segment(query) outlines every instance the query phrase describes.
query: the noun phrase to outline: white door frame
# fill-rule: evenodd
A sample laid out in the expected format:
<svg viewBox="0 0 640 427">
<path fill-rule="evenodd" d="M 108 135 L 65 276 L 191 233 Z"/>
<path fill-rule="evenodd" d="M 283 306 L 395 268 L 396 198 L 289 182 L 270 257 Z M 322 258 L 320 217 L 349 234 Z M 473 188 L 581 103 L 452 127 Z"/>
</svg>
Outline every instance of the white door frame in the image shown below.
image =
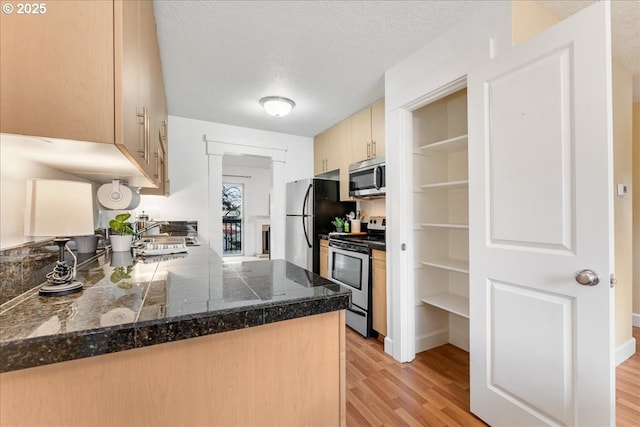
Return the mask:
<svg viewBox="0 0 640 427">
<path fill-rule="evenodd" d="M 270 214 L 271 240 L 270 255 L 271 259 L 285 259 L 285 211 L 286 193 L 285 172 L 287 147 L 273 146 L 269 148 L 253 145 L 249 142 L 225 141 L 219 141 L 207 140 L 206 134 L 202 136 L 206 146 L 206 153 L 208 157 L 208 184 L 209 188 L 208 201 L 208 210 L 212 225 L 210 232 L 210 246 L 222 258 L 222 230 L 219 226 L 222 222 L 222 203 L 221 199 L 223 178 L 222 173 L 222 158 L 224 154 L 249 155 L 267 157 L 271 159 L 272 187 L 270 202 Z"/>
</svg>

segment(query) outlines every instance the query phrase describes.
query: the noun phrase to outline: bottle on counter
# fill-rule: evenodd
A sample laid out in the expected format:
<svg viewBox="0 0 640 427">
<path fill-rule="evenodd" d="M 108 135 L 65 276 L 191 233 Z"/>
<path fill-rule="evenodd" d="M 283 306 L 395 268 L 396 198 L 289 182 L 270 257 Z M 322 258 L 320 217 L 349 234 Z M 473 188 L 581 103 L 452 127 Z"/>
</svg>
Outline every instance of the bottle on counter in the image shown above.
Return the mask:
<svg viewBox="0 0 640 427">
<path fill-rule="evenodd" d="M 344 231 L 345 233 L 349 233 L 350 231 L 350 223 L 348 219 L 345 219 L 344 224 Z"/>
</svg>

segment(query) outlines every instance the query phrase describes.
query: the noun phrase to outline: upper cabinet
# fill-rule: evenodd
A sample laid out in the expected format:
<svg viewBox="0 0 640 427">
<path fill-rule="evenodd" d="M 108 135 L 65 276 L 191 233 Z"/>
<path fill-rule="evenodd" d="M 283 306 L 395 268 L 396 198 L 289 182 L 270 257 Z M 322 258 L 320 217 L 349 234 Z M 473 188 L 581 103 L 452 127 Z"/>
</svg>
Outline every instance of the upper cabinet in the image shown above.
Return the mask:
<svg viewBox="0 0 640 427">
<path fill-rule="evenodd" d="M 342 121 L 316 136 L 314 140 L 314 175 L 318 175 L 333 171 L 339 170 L 340 182 L 340 200 L 345 201 L 353 200 L 349 195 L 349 164 L 375 157 L 384 156 L 385 150 L 385 104 L 382 100 Z"/>
<path fill-rule="evenodd" d="M 114 144 L 135 167 L 148 185 L 164 189 L 166 177 L 166 157 L 167 152 L 166 105 L 152 1 L 115 0 L 95 2 L 61 1 L 48 3 L 46 13 L 35 17 L 2 14 L 0 36 L 2 54 L 0 81 L 2 88 L 0 120 L 1 133 L 44 137 L 99 143 Z"/>
<path fill-rule="evenodd" d="M 384 99 L 363 110 L 354 115 L 349 119 L 351 122 L 351 158 L 352 162 L 357 162 L 385 155 L 385 120 Z"/>
<path fill-rule="evenodd" d="M 373 151 L 373 157 L 381 157 L 385 156 L 385 147 L 386 143 L 385 128 L 385 103 L 383 99 L 371 106 L 371 131 Z"/>
</svg>

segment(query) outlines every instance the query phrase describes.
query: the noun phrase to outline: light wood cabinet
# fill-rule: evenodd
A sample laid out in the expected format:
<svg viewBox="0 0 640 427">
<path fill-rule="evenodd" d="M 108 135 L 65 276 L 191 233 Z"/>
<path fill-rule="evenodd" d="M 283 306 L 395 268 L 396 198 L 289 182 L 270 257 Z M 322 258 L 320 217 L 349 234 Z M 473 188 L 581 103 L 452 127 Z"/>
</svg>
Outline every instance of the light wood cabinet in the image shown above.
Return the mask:
<svg viewBox="0 0 640 427">
<path fill-rule="evenodd" d="M 467 105 L 466 88 L 445 97 L 413 112 L 414 128 L 413 172 L 414 178 L 414 239 L 416 243 L 415 287 L 417 300 L 424 303 L 417 311 L 417 322 L 416 329 L 432 335 L 431 343 L 437 345 L 449 342 L 468 351 L 469 347 L 469 233 L 468 182 Z M 421 351 L 429 348 L 416 348 Z"/>
<path fill-rule="evenodd" d="M 383 336 L 387 337 L 387 301 L 386 278 L 386 252 L 381 250 L 372 250 L 372 325 L 373 329 Z"/>
<path fill-rule="evenodd" d="M 369 107 L 350 117 L 351 127 L 351 159 L 353 163 L 371 158 L 371 108 Z"/>
<path fill-rule="evenodd" d="M 314 139 L 314 175 L 321 175 L 329 172 L 338 171 L 340 179 L 340 200 L 345 201 L 351 200 L 348 194 L 349 185 L 348 178 L 348 169 L 350 162 L 350 151 L 351 124 L 347 119 L 317 135 Z"/>
<path fill-rule="evenodd" d="M 381 100 L 371 106 L 371 134 L 373 150 L 373 157 L 381 157 L 385 156 L 386 137 L 385 128 L 385 101 Z"/>
<path fill-rule="evenodd" d="M 329 279 L 328 269 L 329 253 L 329 244 L 327 239 L 319 239 L 320 265 L 320 276 L 324 278 Z"/>
<path fill-rule="evenodd" d="M 0 116 L 0 131 L 4 133 L 55 138 L 87 142 L 115 144 L 125 157 L 136 166 L 151 185 L 160 185 L 160 178 L 154 176 L 157 169 L 154 154 L 158 152 L 155 135 L 159 132 L 163 117 L 166 121 L 166 106 L 152 1 L 145 0 L 133 1 L 114 0 L 96 2 L 58 1 L 48 4 L 46 13 L 32 19 L 14 14 L 1 14 L 0 82 L 2 89 Z M 166 166 L 167 149 L 165 145 L 163 162 Z"/>
<path fill-rule="evenodd" d="M 341 159 L 341 152 L 339 138 L 339 130 L 337 126 L 333 126 L 320 134 L 314 139 L 314 174 L 317 175 L 340 169 Z"/>
<path fill-rule="evenodd" d="M 338 148 L 340 151 L 339 156 L 340 174 L 340 201 L 351 201 L 354 199 L 349 196 L 349 179 L 350 151 L 351 123 L 349 120 L 345 120 L 336 125 L 338 136 Z"/>
<path fill-rule="evenodd" d="M 342 310 L 194 338 L 8 372 L 0 374 L 0 424 L 4 426 L 26 425 L 93 426 L 137 426 L 142 425 L 165 426 L 259 426 L 346 425 L 346 387 L 345 316 Z"/>
<path fill-rule="evenodd" d="M 384 99 L 371 106 L 357 113 L 350 118 L 351 124 L 351 163 L 357 162 L 385 155 L 385 120 Z"/>
<path fill-rule="evenodd" d="M 349 165 L 356 162 L 379 156 L 384 156 L 385 150 L 385 108 L 384 99 L 375 104 L 338 123 L 334 126 L 319 134 L 314 139 L 314 175 L 319 175 L 339 169 L 340 189 L 340 201 L 354 201 L 349 195 Z"/>
</svg>

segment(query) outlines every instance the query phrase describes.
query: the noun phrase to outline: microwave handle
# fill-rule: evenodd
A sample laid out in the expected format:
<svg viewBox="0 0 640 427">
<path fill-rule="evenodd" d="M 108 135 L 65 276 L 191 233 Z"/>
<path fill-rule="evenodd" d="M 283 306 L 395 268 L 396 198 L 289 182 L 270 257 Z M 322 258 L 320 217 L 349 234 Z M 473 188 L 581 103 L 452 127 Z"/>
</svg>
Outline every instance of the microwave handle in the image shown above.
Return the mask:
<svg viewBox="0 0 640 427">
<path fill-rule="evenodd" d="M 377 165 L 374 169 L 373 179 L 376 190 L 379 190 L 382 186 L 382 167 Z M 379 175 L 378 170 L 380 170 L 380 174 Z"/>
</svg>

